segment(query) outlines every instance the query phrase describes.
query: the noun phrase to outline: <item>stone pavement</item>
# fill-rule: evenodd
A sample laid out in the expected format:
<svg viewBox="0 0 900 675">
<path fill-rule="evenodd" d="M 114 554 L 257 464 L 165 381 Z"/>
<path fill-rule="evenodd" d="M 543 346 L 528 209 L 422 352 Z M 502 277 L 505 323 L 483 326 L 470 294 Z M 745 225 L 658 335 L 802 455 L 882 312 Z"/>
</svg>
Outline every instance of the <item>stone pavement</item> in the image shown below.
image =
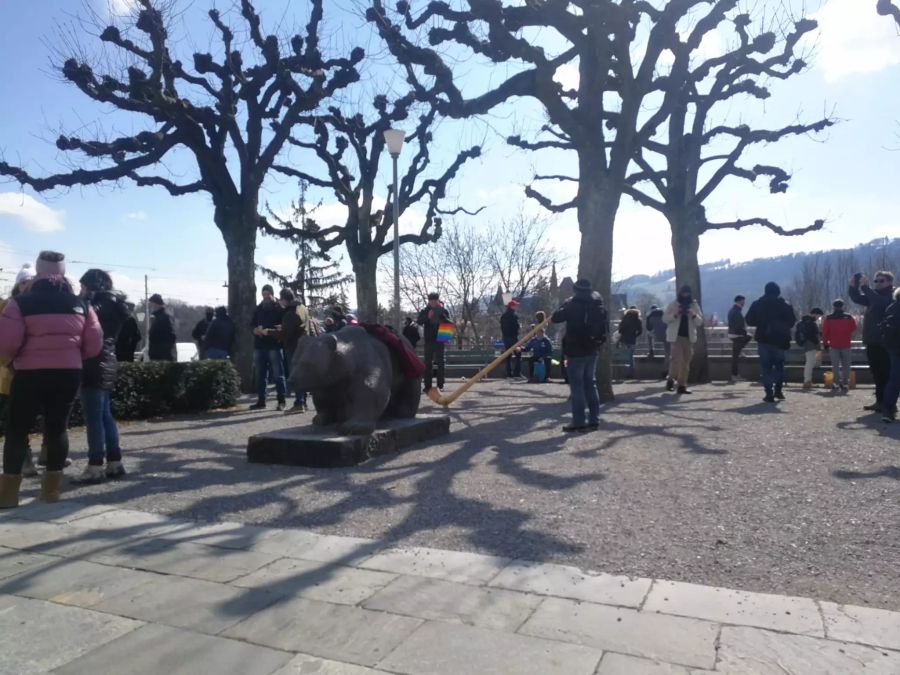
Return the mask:
<svg viewBox="0 0 900 675">
<path fill-rule="evenodd" d="M 67 500 L 50 505 L 31 502 L 0 515 L 0 674 L 128 674 L 359 675 L 366 673 L 633 675 L 724 673 L 782 674 L 900 673 L 900 613 L 779 595 L 754 593 L 645 578 L 614 576 L 557 564 L 540 564 L 488 555 L 423 548 L 391 548 L 374 540 L 225 522 L 203 523 Z"/>
</svg>

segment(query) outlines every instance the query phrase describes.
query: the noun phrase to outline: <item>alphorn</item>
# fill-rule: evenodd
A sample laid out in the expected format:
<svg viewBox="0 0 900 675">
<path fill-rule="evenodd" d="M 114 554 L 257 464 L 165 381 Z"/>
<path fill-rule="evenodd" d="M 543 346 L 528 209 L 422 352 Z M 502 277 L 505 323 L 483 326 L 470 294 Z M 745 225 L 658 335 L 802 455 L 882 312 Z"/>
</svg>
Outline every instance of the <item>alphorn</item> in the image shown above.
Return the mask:
<svg viewBox="0 0 900 675">
<path fill-rule="evenodd" d="M 468 380 L 461 386 L 449 394 L 445 395 L 440 395 L 437 388 L 431 388 L 426 391 L 426 395 L 434 402 L 445 407 L 447 407 L 474 385 L 482 379 L 492 370 L 500 364 L 516 350 L 523 345 L 540 330 L 544 328 L 550 323 L 551 317 L 549 316 L 544 320 L 538 324 L 516 343 L 505 351 Z"/>
</svg>

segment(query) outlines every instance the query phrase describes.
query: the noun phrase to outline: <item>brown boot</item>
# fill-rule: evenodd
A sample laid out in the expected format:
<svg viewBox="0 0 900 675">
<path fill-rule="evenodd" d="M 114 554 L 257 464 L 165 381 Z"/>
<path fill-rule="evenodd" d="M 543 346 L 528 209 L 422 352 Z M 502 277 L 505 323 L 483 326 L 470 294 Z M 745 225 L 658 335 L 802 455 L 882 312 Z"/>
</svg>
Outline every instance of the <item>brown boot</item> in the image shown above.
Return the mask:
<svg viewBox="0 0 900 675">
<path fill-rule="evenodd" d="M 45 471 L 42 475 L 41 494 L 40 499 L 44 502 L 55 502 L 59 500 L 63 475 L 63 471 Z"/>
<path fill-rule="evenodd" d="M 19 491 L 22 479 L 22 475 L 2 474 L 0 477 L 0 508 L 13 508 L 18 506 Z"/>
</svg>

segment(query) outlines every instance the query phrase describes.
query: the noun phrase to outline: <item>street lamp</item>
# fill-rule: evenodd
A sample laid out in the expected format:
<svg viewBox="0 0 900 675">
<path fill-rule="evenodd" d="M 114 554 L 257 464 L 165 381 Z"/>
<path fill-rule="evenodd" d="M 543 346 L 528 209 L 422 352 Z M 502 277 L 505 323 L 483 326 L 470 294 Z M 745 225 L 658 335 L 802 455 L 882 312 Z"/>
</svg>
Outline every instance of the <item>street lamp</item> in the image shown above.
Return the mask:
<svg viewBox="0 0 900 675">
<path fill-rule="evenodd" d="M 398 160 L 405 138 L 405 132 L 397 129 L 386 129 L 383 135 L 393 162 L 393 230 L 394 284 L 394 328 L 399 334 L 401 330 L 400 317 L 400 286 L 399 255 L 399 212 Z"/>
</svg>

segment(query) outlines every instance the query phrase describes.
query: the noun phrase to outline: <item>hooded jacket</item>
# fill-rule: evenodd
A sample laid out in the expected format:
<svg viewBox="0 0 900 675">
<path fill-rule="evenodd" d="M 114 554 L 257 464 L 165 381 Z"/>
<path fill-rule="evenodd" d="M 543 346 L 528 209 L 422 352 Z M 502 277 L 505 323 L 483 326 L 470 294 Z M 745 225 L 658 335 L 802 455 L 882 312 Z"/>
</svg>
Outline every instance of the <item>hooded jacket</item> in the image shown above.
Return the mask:
<svg viewBox="0 0 900 675">
<path fill-rule="evenodd" d="M 507 343 L 511 344 L 517 341 L 519 336 L 520 326 L 518 315 L 512 307 L 507 307 L 506 311 L 501 315 L 500 322 L 502 339 Z"/>
<path fill-rule="evenodd" d="M 878 289 L 874 289 L 869 286 L 855 286 L 851 285 L 848 289 L 849 298 L 855 303 L 867 307 L 863 319 L 863 342 L 867 345 L 883 346 L 883 338 L 878 324 L 883 320 L 886 309 L 893 301 L 892 296 L 894 291 L 893 286 Z"/>
<path fill-rule="evenodd" d="M 172 317 L 163 306 L 152 314 L 148 336 L 148 355 L 150 360 L 171 361 L 177 361 L 176 338 Z"/>
<path fill-rule="evenodd" d="M 101 326 L 93 309 L 56 280 L 40 278 L 34 282 L 29 291 L 9 300 L 0 315 L 0 364 L 12 363 L 16 371 L 50 369 L 81 369 L 83 361 L 98 355 L 102 349 L 103 336 Z"/>
<path fill-rule="evenodd" d="M 111 391 L 115 386 L 117 373 L 116 342 L 123 325 L 130 315 L 123 295 L 112 291 L 96 291 L 87 300 L 95 311 L 103 333 L 103 344 L 100 354 L 84 361 L 83 368 L 82 387 L 97 388 Z"/>
<path fill-rule="evenodd" d="M 729 311 L 727 315 L 728 333 L 728 337 L 739 337 L 747 335 L 747 331 L 745 319 L 742 312 L 742 308 L 736 304 L 734 304 Z"/>
<path fill-rule="evenodd" d="M 629 345 L 635 345 L 639 336 L 643 333 L 643 328 L 640 320 L 639 311 L 636 309 L 628 309 L 622 319 L 618 327 L 619 339 L 622 344 Z"/>
<path fill-rule="evenodd" d="M 856 328 L 856 322 L 854 318 L 842 310 L 836 310 L 833 313 L 825 317 L 823 324 L 822 337 L 822 342 L 827 349 L 829 347 L 837 349 L 850 349 L 852 342 L 852 336 Z"/>
<path fill-rule="evenodd" d="M 766 286 L 764 295 L 753 302 L 745 317 L 747 325 L 756 326 L 755 339 L 758 343 L 771 345 L 786 350 L 790 348 L 792 333 L 792 329 L 796 322 L 796 316 L 792 307 L 780 295 L 780 287 L 773 282 L 769 282 Z"/>
<path fill-rule="evenodd" d="M 566 330 L 563 339 L 563 351 L 566 357 L 577 358 L 594 356 L 602 345 L 591 337 L 587 319 L 592 306 L 596 306 L 603 310 L 603 300 L 599 293 L 589 290 L 583 290 L 576 287 L 574 295 L 552 314 L 551 321 L 555 323 L 566 323 Z"/>
<path fill-rule="evenodd" d="M 821 336 L 819 328 L 815 318 L 811 315 L 807 314 L 802 316 L 799 324 L 796 330 L 802 330 L 804 341 L 802 348 L 806 351 L 818 351 L 821 347 Z"/>
<path fill-rule="evenodd" d="M 306 306 L 294 300 L 286 306 L 284 312 L 281 323 L 282 327 L 281 337 L 285 350 L 292 353 L 296 350 L 297 344 L 301 337 L 305 336 L 310 334 L 310 317 L 309 312 Z"/>
<path fill-rule="evenodd" d="M 661 342 L 666 340 L 666 335 L 667 327 L 663 318 L 665 312 L 661 309 L 657 308 L 648 313 L 646 320 L 646 327 L 647 331 L 653 334 L 654 339 Z"/>
</svg>

